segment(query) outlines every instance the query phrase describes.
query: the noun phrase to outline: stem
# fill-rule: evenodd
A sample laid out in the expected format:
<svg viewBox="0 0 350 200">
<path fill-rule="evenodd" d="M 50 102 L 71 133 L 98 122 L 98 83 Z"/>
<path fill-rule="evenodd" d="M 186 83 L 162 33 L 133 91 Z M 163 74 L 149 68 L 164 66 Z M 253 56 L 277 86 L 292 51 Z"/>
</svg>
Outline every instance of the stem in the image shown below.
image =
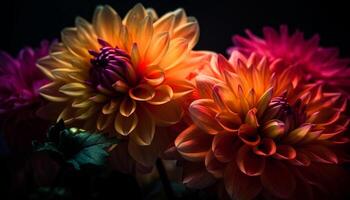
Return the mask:
<svg viewBox="0 0 350 200">
<path fill-rule="evenodd" d="M 174 194 L 168 177 L 163 164 L 162 160 L 158 158 L 156 162 L 156 166 L 162 183 L 164 190 L 168 200 L 174 200 Z"/>
</svg>

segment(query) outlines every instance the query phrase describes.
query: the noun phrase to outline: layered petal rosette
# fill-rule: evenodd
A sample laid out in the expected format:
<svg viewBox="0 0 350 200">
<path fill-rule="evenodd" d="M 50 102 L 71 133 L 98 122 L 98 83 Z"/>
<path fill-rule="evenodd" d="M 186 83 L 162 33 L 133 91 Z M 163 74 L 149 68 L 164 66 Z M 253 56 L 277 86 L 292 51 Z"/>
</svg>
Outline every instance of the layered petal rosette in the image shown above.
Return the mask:
<svg viewBox="0 0 350 200">
<path fill-rule="evenodd" d="M 265 57 L 261 58 L 253 54 L 247 58 L 235 50 L 228 61 L 221 55 L 213 56 L 210 73 L 199 75 L 196 80 L 199 98 L 190 105 L 189 110 L 194 124 L 182 132 L 175 141 L 175 145 L 179 153 L 187 160 L 194 163 L 205 165 L 207 171 L 223 182 L 230 197 L 234 199 L 253 199 L 262 196 L 269 199 L 311 199 L 319 194 L 330 195 L 338 195 L 334 191 L 335 182 L 342 182 L 346 176 L 338 176 L 343 172 L 339 164 L 347 159 L 342 148 L 349 140 L 348 136 L 343 132 L 348 127 L 349 119 L 343 115 L 346 105 L 346 98 L 339 93 L 331 93 L 323 91 L 323 85 L 318 83 L 306 84 L 300 84 L 299 76 L 293 66 L 284 65 L 281 60 L 276 60 L 269 63 Z M 208 175 L 197 170 L 193 176 L 186 174 L 184 182 L 193 187 L 203 187 L 202 183 L 211 181 L 197 181 L 201 176 L 210 179 Z M 283 67 L 283 71 L 279 73 L 272 72 L 275 67 Z"/>
<path fill-rule="evenodd" d="M 49 82 L 49 80 L 35 65 L 38 59 L 48 55 L 50 44 L 48 41 L 42 41 L 40 47 L 36 48 L 27 47 L 22 49 L 16 58 L 14 58 L 7 53 L 0 50 L 0 115 L 4 130 L 6 140 L 11 150 L 23 153 L 30 152 L 32 139 L 39 139 L 44 137 L 49 124 L 48 122 L 40 118 L 37 114 L 41 107 L 45 105 L 44 99 L 40 97 L 39 88 Z"/>
<path fill-rule="evenodd" d="M 279 58 L 288 64 L 297 66 L 296 70 L 300 72 L 305 81 L 310 82 L 320 82 L 327 83 L 328 86 L 332 86 L 335 89 L 345 93 L 349 96 L 349 88 L 350 82 L 349 78 L 350 74 L 349 63 L 350 59 L 343 59 L 339 58 L 339 53 L 337 48 L 325 48 L 320 46 L 319 43 L 320 37 L 316 35 L 309 39 L 305 39 L 303 33 L 299 31 L 295 31 L 293 34 L 289 35 L 287 26 L 282 25 L 279 32 L 270 27 L 265 27 L 263 30 L 263 37 L 261 38 L 247 30 L 248 39 L 238 35 L 233 36 L 233 41 L 235 46 L 229 49 L 229 52 L 235 49 L 240 51 L 247 56 L 254 52 L 261 56 L 265 56 L 270 60 L 278 59 Z M 284 69 L 276 69 L 280 71 Z"/>
<path fill-rule="evenodd" d="M 166 132 L 156 134 L 158 127 L 168 126 L 177 123 L 181 118 L 183 111 L 177 101 L 192 90 L 192 86 L 187 78 L 201 66 L 207 53 L 191 51 L 198 39 L 199 33 L 198 23 L 194 18 L 186 16 L 184 10 L 179 9 L 159 17 L 153 9 L 145 9 L 141 4 L 137 4 L 123 19 L 109 6 L 100 6 L 96 8 L 91 24 L 80 17 L 76 19 L 74 28 L 67 28 L 62 31 L 62 43 L 53 48 L 52 53 L 47 57 L 40 60 L 38 66 L 53 82 L 41 88 L 41 95 L 54 103 L 52 109 L 58 111 L 58 120 L 63 118 L 66 123 L 77 124 L 87 130 L 114 133 L 123 138 L 130 138 L 128 145 L 129 152 L 133 158 L 145 165 L 150 165 L 156 158 L 160 148 L 165 142 Z"/>
</svg>

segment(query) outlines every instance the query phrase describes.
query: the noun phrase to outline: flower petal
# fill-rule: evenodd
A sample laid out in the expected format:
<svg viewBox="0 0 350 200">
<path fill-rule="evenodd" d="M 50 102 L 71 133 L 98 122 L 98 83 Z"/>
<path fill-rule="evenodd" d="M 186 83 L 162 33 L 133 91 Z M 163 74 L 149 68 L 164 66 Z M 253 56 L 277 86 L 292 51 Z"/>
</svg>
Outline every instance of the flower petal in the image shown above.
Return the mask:
<svg viewBox="0 0 350 200">
<path fill-rule="evenodd" d="M 234 134 L 230 133 L 221 133 L 216 135 L 215 134 L 212 144 L 212 148 L 213 153 L 217 159 L 221 162 L 228 162 L 232 160 L 234 155 L 234 153 L 238 147 L 237 146 L 239 143 L 236 136 Z"/>
<path fill-rule="evenodd" d="M 281 198 L 290 198 L 293 193 L 296 187 L 296 182 L 294 176 L 288 168 L 280 161 L 278 161 L 270 160 L 266 166 L 264 172 L 261 176 L 261 181 L 265 189 L 266 189 L 275 196 Z"/>
<path fill-rule="evenodd" d="M 150 100 L 155 96 L 155 92 L 151 86 L 145 84 L 141 84 L 129 90 L 129 96 L 133 99 L 137 101 L 146 101 Z"/>
<path fill-rule="evenodd" d="M 171 87 L 168 85 L 159 85 L 155 90 L 155 94 L 153 98 L 147 102 L 151 104 L 156 105 L 164 104 L 168 102 L 172 99 L 173 95 L 173 91 Z"/>
<path fill-rule="evenodd" d="M 284 160 L 291 160 L 295 158 L 296 156 L 296 151 L 292 146 L 286 145 L 278 145 L 276 151 L 276 152 L 273 156 L 275 157 L 273 158 Z"/>
<path fill-rule="evenodd" d="M 238 151 L 236 161 L 237 165 L 241 171 L 245 174 L 249 176 L 258 176 L 262 174 L 264 170 L 265 166 L 265 158 L 261 156 L 254 154 L 251 147 L 247 145 L 243 145 Z"/>
<path fill-rule="evenodd" d="M 137 110 L 136 111 L 138 118 L 139 119 L 137 124 L 130 135 L 130 137 L 136 144 L 141 145 L 147 145 L 151 144 L 152 141 L 155 133 L 155 123 L 148 110 L 142 107 L 143 106 L 138 106 Z"/>
<path fill-rule="evenodd" d="M 215 134 L 222 129 L 215 119 L 216 113 L 218 112 L 216 106 L 216 105 L 213 100 L 209 99 L 200 99 L 193 102 L 192 103 L 189 108 L 189 111 L 191 115 L 191 117 L 195 124 L 204 130 L 211 134 Z"/>
<path fill-rule="evenodd" d="M 252 127 L 251 126 L 246 124 L 242 124 L 239 129 L 238 131 L 238 135 L 243 142 L 248 145 L 254 146 L 260 143 L 260 137 L 257 133 L 257 132 L 256 128 Z"/>
<path fill-rule="evenodd" d="M 262 186 L 258 177 L 248 176 L 242 173 L 237 167 L 235 162 L 232 162 L 228 164 L 224 174 L 224 181 L 226 190 L 231 198 L 234 199 L 251 200 L 258 196 L 258 195 L 262 190 Z"/>
<path fill-rule="evenodd" d="M 194 125 L 192 125 L 186 129 L 182 132 L 180 134 L 176 139 L 175 141 L 175 145 L 179 153 L 186 159 L 192 161 L 204 160 L 205 157 L 211 146 L 212 136 L 208 134 L 207 134 Z"/>
<path fill-rule="evenodd" d="M 122 115 L 118 112 L 115 119 L 114 123 L 114 127 L 117 133 L 118 133 L 125 136 L 129 135 L 129 133 L 130 133 L 135 129 L 139 122 L 138 117 L 135 113 L 132 114 L 128 117 L 126 117 Z"/>
<path fill-rule="evenodd" d="M 261 140 L 261 141 L 258 145 L 253 148 L 254 153 L 261 156 L 270 156 L 274 154 L 275 154 L 276 150 L 276 145 L 274 141 L 272 139 L 268 138 L 265 138 Z"/>
<path fill-rule="evenodd" d="M 183 110 L 179 104 L 177 102 L 173 101 L 172 101 L 167 102 L 167 103 L 159 105 L 152 105 L 150 104 L 146 105 L 147 109 L 149 110 L 150 114 L 154 119 L 157 125 L 172 125 L 180 121 L 183 115 Z"/>
<path fill-rule="evenodd" d="M 217 178 L 221 178 L 223 175 L 225 168 L 225 164 L 217 160 L 212 151 L 210 149 L 207 154 L 205 158 L 205 165 L 208 171 L 213 174 L 213 176 Z"/>
<path fill-rule="evenodd" d="M 276 138 L 283 135 L 285 132 L 285 125 L 282 121 L 275 119 L 269 121 L 263 124 L 265 125 L 262 128 L 262 132 L 265 137 L 272 138 Z"/>
<path fill-rule="evenodd" d="M 238 114 L 230 112 L 231 111 L 225 111 L 218 113 L 215 117 L 215 118 L 218 122 L 225 130 L 230 131 L 237 131 L 242 123 L 242 122 Z"/>
<path fill-rule="evenodd" d="M 283 142 L 290 144 L 295 144 L 302 140 L 308 133 L 312 127 L 312 125 L 310 124 L 305 124 L 300 127 L 294 130 L 287 134 L 285 138 L 283 138 Z"/>
<path fill-rule="evenodd" d="M 136 108 L 136 102 L 134 100 L 127 97 L 125 97 L 121 102 L 119 112 L 120 110 L 120 114 L 124 115 L 122 116 L 129 117 L 133 112 L 134 114 L 134 112 Z"/>
</svg>

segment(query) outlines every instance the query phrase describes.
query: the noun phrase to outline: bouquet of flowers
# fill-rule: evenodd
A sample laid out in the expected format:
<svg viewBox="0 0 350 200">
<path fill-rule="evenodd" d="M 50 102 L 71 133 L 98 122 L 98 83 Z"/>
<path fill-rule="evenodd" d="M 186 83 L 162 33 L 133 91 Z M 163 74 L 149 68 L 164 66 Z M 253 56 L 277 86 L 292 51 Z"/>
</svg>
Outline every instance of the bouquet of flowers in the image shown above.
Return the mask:
<svg viewBox="0 0 350 200">
<path fill-rule="evenodd" d="M 73 199 L 77 193 L 83 193 L 84 189 L 74 189 L 74 180 L 83 174 L 104 181 L 112 179 L 124 180 L 117 183 L 121 188 L 136 187 L 142 193 L 132 194 L 132 198 L 159 199 L 235 199 L 239 200 L 264 199 L 337 199 L 347 198 L 346 184 L 350 179 L 346 164 L 349 160 L 350 137 L 347 131 L 349 124 L 347 105 L 350 95 L 350 60 L 339 58 L 337 49 L 320 47 L 318 34 L 307 40 L 299 30 L 291 34 L 284 24 L 277 30 L 265 26 L 262 38 L 247 30 L 247 36 L 233 35 L 233 46 L 228 48 L 227 56 L 204 50 L 193 50 L 199 38 L 199 26 L 197 20 L 180 8 L 159 17 L 154 9 L 137 4 L 123 18 L 109 5 L 97 6 L 90 22 L 77 16 L 74 26 L 62 30 L 60 39 L 52 41 L 44 40 L 38 48 L 27 47 L 21 50 L 16 58 L 0 51 L 0 106 L 2 145 L 14 175 L 10 175 L 9 193 L 30 194 L 30 199 Z M 95 181 L 88 190 L 96 193 L 99 184 Z"/>
</svg>

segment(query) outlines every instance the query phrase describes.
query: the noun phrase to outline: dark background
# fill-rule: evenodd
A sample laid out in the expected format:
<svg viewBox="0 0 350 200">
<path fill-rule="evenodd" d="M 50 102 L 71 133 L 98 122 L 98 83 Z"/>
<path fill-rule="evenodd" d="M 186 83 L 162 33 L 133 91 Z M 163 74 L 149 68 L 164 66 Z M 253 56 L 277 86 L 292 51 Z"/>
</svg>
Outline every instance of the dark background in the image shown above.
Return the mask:
<svg viewBox="0 0 350 200">
<path fill-rule="evenodd" d="M 160 15 L 168 11 L 173 10 L 179 7 L 183 7 L 189 15 L 194 16 L 198 19 L 201 29 L 201 35 L 200 40 L 196 48 L 201 49 L 212 50 L 224 53 L 226 49 L 231 43 L 231 38 L 232 34 L 244 34 L 244 29 L 248 28 L 261 35 L 261 28 L 266 25 L 277 27 L 281 24 L 287 24 L 291 30 L 299 29 L 305 32 L 306 37 L 310 37 L 317 32 L 321 35 L 321 44 L 324 46 L 336 46 L 340 48 L 342 56 L 350 56 L 349 6 L 346 5 L 346 1 L 326 1 L 322 2 L 312 1 L 278 0 L 280 1 L 262 0 L 238 0 L 224 1 L 218 0 L 214 1 L 202 0 L 126 0 L 34 0 L 8 0 L 1 3 L 0 21 L 1 25 L 0 49 L 16 54 L 21 47 L 28 45 L 36 46 L 44 38 L 59 38 L 60 29 L 69 26 L 73 26 L 75 16 L 82 16 L 90 21 L 92 17 L 95 6 L 99 4 L 109 4 L 115 8 L 122 17 L 132 6 L 138 2 L 142 2 L 145 7 L 154 7 Z"/>
</svg>

